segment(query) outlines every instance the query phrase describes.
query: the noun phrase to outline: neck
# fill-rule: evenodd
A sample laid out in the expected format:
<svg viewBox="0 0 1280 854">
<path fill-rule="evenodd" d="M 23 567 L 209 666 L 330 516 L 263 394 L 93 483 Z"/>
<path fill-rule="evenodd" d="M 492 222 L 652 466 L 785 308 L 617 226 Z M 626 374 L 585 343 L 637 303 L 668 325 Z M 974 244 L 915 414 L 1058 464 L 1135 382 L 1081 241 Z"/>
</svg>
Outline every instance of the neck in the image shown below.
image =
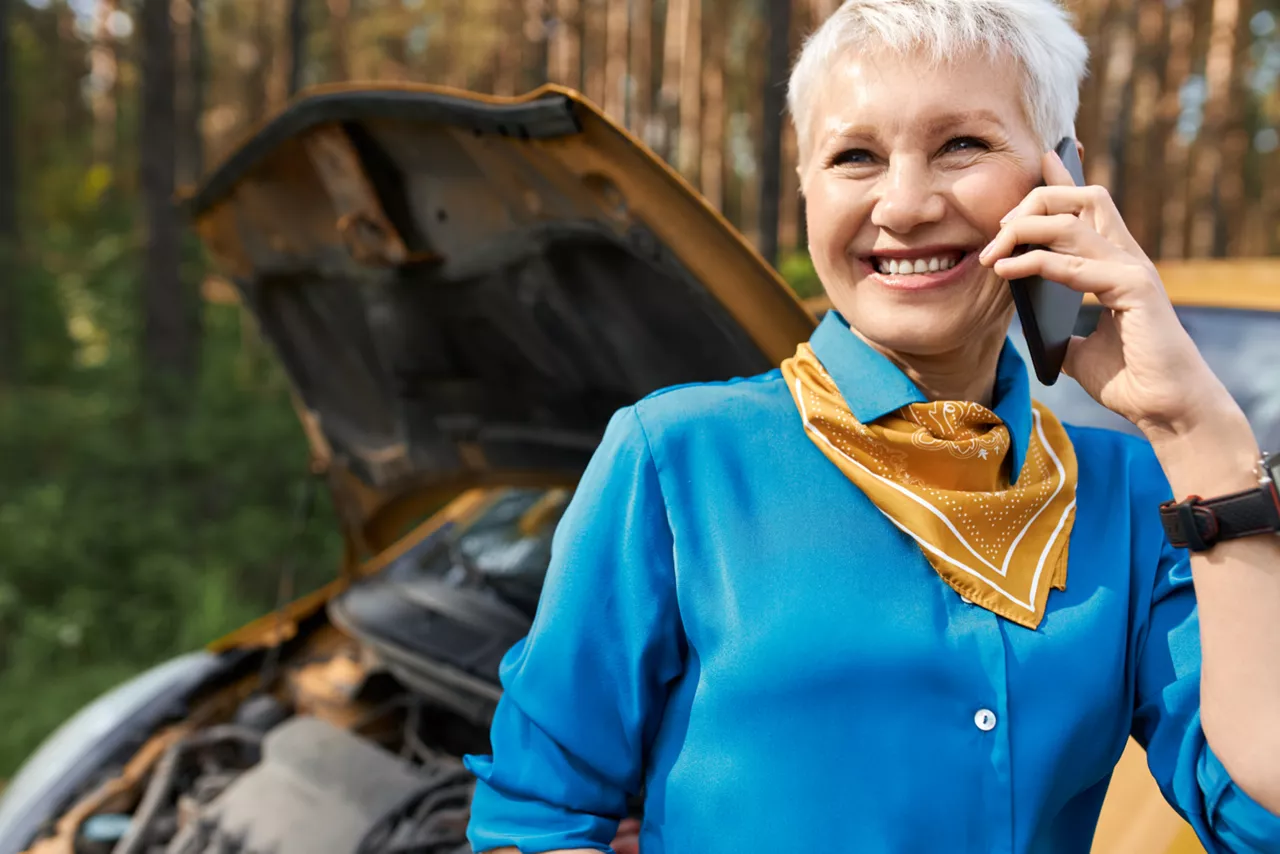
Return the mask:
<svg viewBox="0 0 1280 854">
<path fill-rule="evenodd" d="M 855 331 L 869 345 L 892 361 L 921 391 L 929 401 L 948 400 L 976 402 L 989 408 L 993 405 L 994 389 L 998 360 L 1006 337 L 1003 331 L 997 329 L 984 335 L 976 336 L 954 349 L 940 353 L 924 355 L 905 353 L 888 349 L 868 340 Z"/>
</svg>

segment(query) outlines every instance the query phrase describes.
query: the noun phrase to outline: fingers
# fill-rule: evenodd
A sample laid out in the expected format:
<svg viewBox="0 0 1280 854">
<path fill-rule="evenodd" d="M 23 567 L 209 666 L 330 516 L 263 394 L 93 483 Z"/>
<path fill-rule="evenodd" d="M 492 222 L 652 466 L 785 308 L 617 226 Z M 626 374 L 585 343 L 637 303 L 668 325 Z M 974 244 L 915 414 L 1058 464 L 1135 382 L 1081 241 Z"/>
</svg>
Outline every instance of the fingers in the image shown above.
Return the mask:
<svg viewBox="0 0 1280 854">
<path fill-rule="evenodd" d="M 999 260 L 994 266 L 994 270 L 1002 279 L 1013 280 L 1035 275 L 1061 283 L 1079 292 L 1095 294 L 1104 306 L 1119 310 L 1134 308 L 1147 293 L 1162 293 L 1152 280 L 1152 273 L 1143 266 L 1084 257 L 1037 249 L 1020 255 Z"/>
<path fill-rule="evenodd" d="M 979 256 L 980 263 L 991 266 L 1013 254 L 1016 247 L 1023 245 L 1040 245 L 1057 251 L 1092 257 L 1117 257 L 1119 250 L 1074 216 L 1067 213 L 1047 216 L 1021 216 L 1007 223 Z"/>
<path fill-rule="evenodd" d="M 1129 232 L 1110 193 L 1103 187 L 1094 185 L 1081 187 L 1073 184 L 1065 167 L 1054 153 L 1046 162 L 1053 164 L 1046 167 L 1045 177 L 1048 184 L 1034 189 L 1012 210 L 1001 221 L 1003 225 L 1021 217 L 1069 215 L 1074 216 L 1115 245 L 1133 254 L 1147 258 Z M 1064 174 L 1067 180 L 1061 184 Z"/>
</svg>

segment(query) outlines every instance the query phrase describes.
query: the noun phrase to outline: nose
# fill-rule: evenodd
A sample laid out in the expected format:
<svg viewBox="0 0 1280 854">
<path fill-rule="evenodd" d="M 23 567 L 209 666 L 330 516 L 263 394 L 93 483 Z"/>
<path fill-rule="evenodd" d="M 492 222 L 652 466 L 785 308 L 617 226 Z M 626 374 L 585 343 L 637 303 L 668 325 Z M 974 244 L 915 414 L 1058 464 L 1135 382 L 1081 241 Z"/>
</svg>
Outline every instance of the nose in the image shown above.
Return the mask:
<svg viewBox="0 0 1280 854">
<path fill-rule="evenodd" d="M 927 163 L 916 157 L 892 158 L 880 181 L 879 192 L 872 210 L 871 222 L 879 228 L 898 233 L 906 233 L 920 226 L 940 221 L 945 213 L 945 200 L 936 185 L 935 178 Z"/>
</svg>

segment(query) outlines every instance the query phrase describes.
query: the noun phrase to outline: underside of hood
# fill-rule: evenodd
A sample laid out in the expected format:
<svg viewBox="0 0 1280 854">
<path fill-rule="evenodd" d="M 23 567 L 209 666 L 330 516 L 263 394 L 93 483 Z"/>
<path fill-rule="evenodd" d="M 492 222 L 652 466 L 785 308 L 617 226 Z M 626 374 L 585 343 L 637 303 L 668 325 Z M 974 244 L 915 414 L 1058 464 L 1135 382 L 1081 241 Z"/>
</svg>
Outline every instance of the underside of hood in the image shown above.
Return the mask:
<svg viewBox="0 0 1280 854">
<path fill-rule="evenodd" d="M 747 376 L 777 366 L 812 330 L 814 319 L 740 235 L 662 162 L 573 92 L 548 86 L 520 99 L 500 99 L 429 87 L 340 87 L 315 90 L 266 124 L 219 167 L 188 202 L 202 236 L 279 355 L 331 459 L 378 493 L 576 478 L 593 451 L 612 412 L 665 385 Z"/>
</svg>

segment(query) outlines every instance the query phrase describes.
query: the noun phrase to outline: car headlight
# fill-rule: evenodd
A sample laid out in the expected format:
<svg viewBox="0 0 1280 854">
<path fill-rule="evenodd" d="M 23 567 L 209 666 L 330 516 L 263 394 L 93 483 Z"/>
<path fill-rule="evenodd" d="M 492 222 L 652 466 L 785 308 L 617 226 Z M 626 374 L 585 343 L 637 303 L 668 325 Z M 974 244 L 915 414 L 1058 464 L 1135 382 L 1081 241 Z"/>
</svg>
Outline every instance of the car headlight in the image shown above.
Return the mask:
<svg viewBox="0 0 1280 854">
<path fill-rule="evenodd" d="M 181 704 L 192 691 L 226 665 L 222 658 L 201 650 L 169 660 L 120 685 L 90 703 L 50 735 L 24 764 L 0 797 L 0 854 L 18 854 L 28 848 L 37 832 L 80 789 L 86 785 L 126 744 L 147 737 L 163 719 L 181 712 Z"/>
</svg>

